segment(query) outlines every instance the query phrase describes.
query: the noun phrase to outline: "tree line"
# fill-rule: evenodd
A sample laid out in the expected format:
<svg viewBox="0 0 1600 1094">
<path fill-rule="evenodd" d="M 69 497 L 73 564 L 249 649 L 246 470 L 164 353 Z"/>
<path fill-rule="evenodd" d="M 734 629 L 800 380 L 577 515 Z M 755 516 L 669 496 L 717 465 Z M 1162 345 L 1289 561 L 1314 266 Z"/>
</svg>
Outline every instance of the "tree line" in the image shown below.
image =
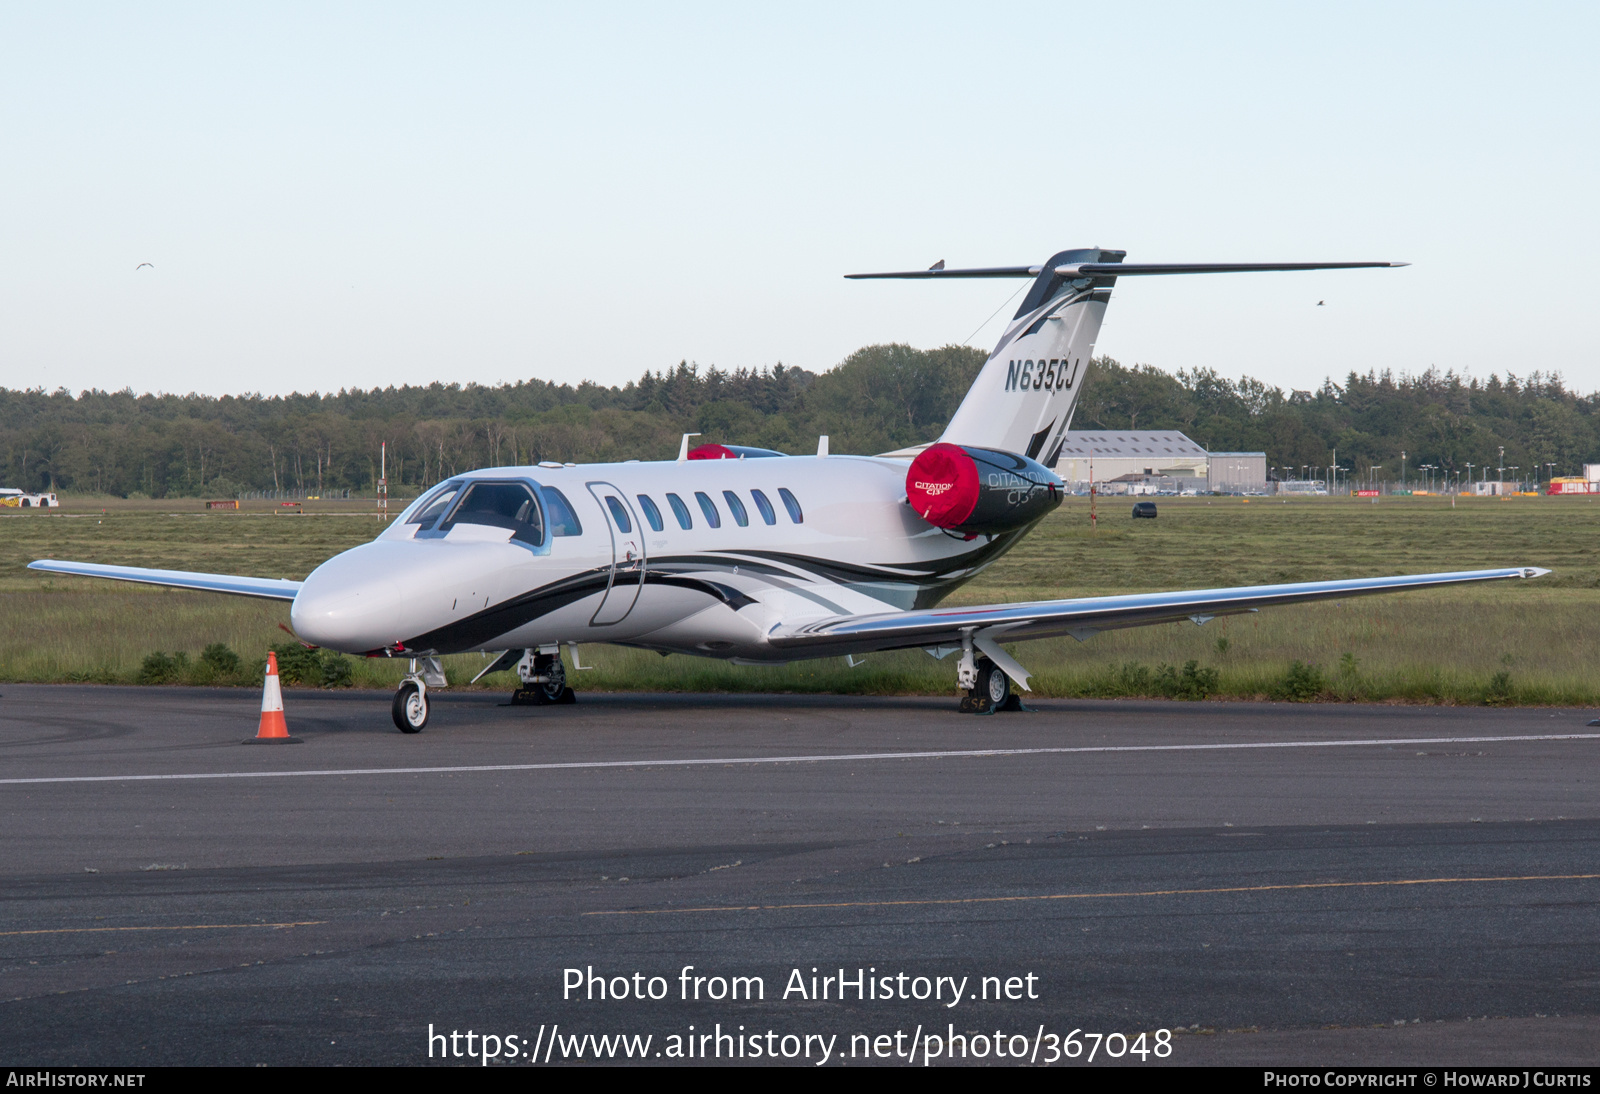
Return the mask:
<svg viewBox="0 0 1600 1094">
<path fill-rule="evenodd" d="M 831 452 L 877 453 L 937 438 L 984 362 L 984 352 L 960 345 L 920 351 L 904 345 L 874 345 L 821 373 L 782 366 L 728 371 L 682 362 L 618 387 L 533 380 L 494 386 L 449 384 L 342 390 L 333 394 L 211 396 L 0 389 L 0 486 L 131 497 L 230 496 L 258 490 L 303 495 L 374 491 L 379 472 L 379 444 L 387 441 L 390 490 L 401 497 L 453 474 L 479 467 L 530 463 L 672 458 L 685 431 L 705 440 L 808 453 L 828 433 Z M 1327 381 L 1316 391 L 1285 391 L 1254 379 L 1228 380 L 1210 369 L 1167 371 L 1099 358 L 1087 369 L 1074 429 L 1178 429 L 1214 451 L 1266 451 L 1270 466 L 1328 465 L 1336 448 L 1340 465 L 1361 475 L 1376 464 L 1392 479 L 1405 449 L 1410 465 L 1480 466 L 1505 446 L 1505 465 L 1571 475 L 1584 462 L 1600 462 L 1600 394 L 1574 394 L 1552 373 L 1477 379 L 1431 369 L 1417 376 L 1351 372 L 1342 385 Z"/>
</svg>

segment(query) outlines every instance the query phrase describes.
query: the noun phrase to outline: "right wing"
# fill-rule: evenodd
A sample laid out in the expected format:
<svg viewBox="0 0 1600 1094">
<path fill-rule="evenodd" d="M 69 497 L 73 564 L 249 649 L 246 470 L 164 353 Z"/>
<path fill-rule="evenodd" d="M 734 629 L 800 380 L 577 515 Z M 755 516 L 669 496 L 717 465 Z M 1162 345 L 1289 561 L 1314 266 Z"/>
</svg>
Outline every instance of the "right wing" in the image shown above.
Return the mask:
<svg viewBox="0 0 1600 1094">
<path fill-rule="evenodd" d="M 194 590 L 215 592 L 287 601 L 293 601 L 301 586 L 301 582 L 275 579 L 52 560 L 38 560 L 29 564 L 29 569 L 76 576 L 94 577 Z"/>
<path fill-rule="evenodd" d="M 1260 607 L 1468 583 L 1537 577 L 1550 572 L 1538 567 L 1500 569 L 1199 590 L 1129 594 L 1048 601 L 929 609 L 868 615 L 832 616 L 790 628 L 778 627 L 767 638 L 772 647 L 809 657 L 852 654 L 912 647 L 960 646 L 966 634 L 1004 669 L 1010 658 L 995 657 L 996 643 L 1069 635 L 1082 641 L 1103 630 L 1191 620 L 1201 625 L 1214 617 L 1253 611 Z"/>
</svg>

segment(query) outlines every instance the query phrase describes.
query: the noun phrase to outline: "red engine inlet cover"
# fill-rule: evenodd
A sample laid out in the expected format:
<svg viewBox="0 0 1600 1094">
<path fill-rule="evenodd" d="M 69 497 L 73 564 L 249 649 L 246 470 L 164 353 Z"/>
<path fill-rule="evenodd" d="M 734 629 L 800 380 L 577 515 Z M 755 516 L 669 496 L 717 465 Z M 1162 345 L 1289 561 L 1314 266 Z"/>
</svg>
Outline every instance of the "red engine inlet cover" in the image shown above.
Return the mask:
<svg viewBox="0 0 1600 1094">
<path fill-rule="evenodd" d="M 738 454 L 727 446 L 713 443 L 706 443 L 689 450 L 686 459 L 693 460 L 726 459 L 738 459 Z"/>
<path fill-rule="evenodd" d="M 963 524 L 972 514 L 979 497 L 980 487 L 979 472 L 973 459 L 962 447 L 947 443 L 936 443 L 927 448 L 912 461 L 906 480 L 907 499 L 911 507 L 928 522 L 938 527 L 949 528 Z"/>
</svg>

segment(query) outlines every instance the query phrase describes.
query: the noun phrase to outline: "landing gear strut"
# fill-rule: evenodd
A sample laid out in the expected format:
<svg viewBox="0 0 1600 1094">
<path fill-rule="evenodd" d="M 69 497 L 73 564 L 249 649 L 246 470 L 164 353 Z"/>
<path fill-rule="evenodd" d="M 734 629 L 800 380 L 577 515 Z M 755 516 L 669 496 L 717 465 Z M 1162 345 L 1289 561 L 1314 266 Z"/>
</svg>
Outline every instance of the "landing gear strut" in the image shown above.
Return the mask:
<svg viewBox="0 0 1600 1094">
<path fill-rule="evenodd" d="M 516 667 L 522 686 L 512 694 L 511 705 L 571 704 L 575 702 L 575 692 L 567 685 L 564 665 L 559 655 L 559 647 L 553 647 L 550 652 L 528 650 Z"/>
</svg>

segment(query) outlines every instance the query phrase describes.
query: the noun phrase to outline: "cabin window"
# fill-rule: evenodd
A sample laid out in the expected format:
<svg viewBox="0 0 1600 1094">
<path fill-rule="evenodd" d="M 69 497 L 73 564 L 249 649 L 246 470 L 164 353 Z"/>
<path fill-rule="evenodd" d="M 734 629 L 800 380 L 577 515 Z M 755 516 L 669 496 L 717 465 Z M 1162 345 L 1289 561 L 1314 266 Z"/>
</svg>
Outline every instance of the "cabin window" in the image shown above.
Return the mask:
<svg viewBox="0 0 1600 1094">
<path fill-rule="evenodd" d="M 664 523 L 659 509 L 649 496 L 640 493 L 637 498 L 646 519 L 653 530 L 659 532 L 664 531 Z"/>
<path fill-rule="evenodd" d="M 710 528 L 720 528 L 721 524 L 720 515 L 713 502 L 705 492 L 696 491 L 695 496 Z"/>
<path fill-rule="evenodd" d="M 687 530 L 692 529 L 692 520 L 690 512 L 687 506 L 677 494 L 668 492 L 666 496 L 676 518 L 682 529 Z"/>
<path fill-rule="evenodd" d="M 803 523 L 803 514 L 800 504 L 792 493 L 786 488 L 779 488 L 779 494 L 793 522 L 797 524 Z"/>
<path fill-rule="evenodd" d="M 761 490 L 755 488 L 751 494 L 765 523 L 770 526 L 776 524 L 776 516 L 774 508 L 769 500 Z"/>
<path fill-rule="evenodd" d="M 632 533 L 632 523 L 626 508 L 620 500 L 614 496 L 607 496 L 604 500 L 611 513 L 619 531 L 625 534 Z"/>
<path fill-rule="evenodd" d="M 749 523 L 748 512 L 737 494 L 730 490 L 723 490 L 723 496 L 737 524 L 741 527 L 747 527 Z"/>
<path fill-rule="evenodd" d="M 480 482 L 468 484 L 460 501 L 440 528 L 446 531 L 459 524 L 475 524 L 512 530 L 512 539 L 538 547 L 544 543 L 544 524 L 538 503 L 531 489 L 524 483 Z"/>
<path fill-rule="evenodd" d="M 419 506 L 415 515 L 408 519 L 406 523 L 421 525 L 425 528 L 429 526 L 443 513 L 460 489 L 460 483 L 452 482 L 444 485 L 424 503 Z"/>
<path fill-rule="evenodd" d="M 548 510 L 548 520 L 552 537 L 582 536 L 582 526 L 568 500 L 562 492 L 553 487 L 545 486 L 542 490 Z"/>
</svg>

